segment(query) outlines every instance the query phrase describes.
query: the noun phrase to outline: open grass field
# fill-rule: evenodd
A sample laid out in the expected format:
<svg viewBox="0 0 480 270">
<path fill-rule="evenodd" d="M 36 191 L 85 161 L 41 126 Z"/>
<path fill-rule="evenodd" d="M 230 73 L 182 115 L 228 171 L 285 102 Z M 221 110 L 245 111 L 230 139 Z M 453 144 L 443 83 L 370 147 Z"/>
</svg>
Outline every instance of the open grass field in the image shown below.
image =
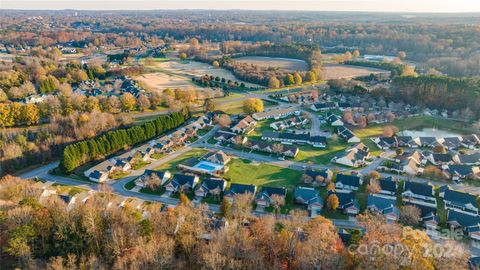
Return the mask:
<svg viewBox="0 0 480 270">
<path fill-rule="evenodd" d="M 176 166 L 183 163 L 189 159 L 203 156 L 205 154 L 208 152 L 207 150 L 198 148 L 195 148 L 173 159 L 168 162 L 163 164 L 155 169 L 156 170 L 167 170 L 171 172 L 175 172 L 176 170 Z"/>
<path fill-rule="evenodd" d="M 373 68 L 347 65 L 335 64 L 324 64 L 323 67 L 323 78 L 326 80 L 332 79 L 351 78 L 359 77 L 363 76 L 367 76 L 371 74 L 385 73 L 389 73 L 389 71 Z"/>
<path fill-rule="evenodd" d="M 145 84 L 151 88 L 159 90 L 163 90 L 168 88 L 173 89 L 187 89 L 192 88 L 197 90 L 201 90 L 203 88 L 194 84 L 188 77 L 184 77 L 177 75 L 169 73 L 161 72 L 153 72 L 155 73 L 150 73 L 139 75 L 132 78 L 139 81 Z"/>
<path fill-rule="evenodd" d="M 234 59 L 235 61 L 245 63 L 252 64 L 258 66 L 267 68 L 270 67 L 277 68 L 293 72 L 296 71 L 304 71 L 308 70 L 308 65 L 305 61 L 298 59 L 283 58 L 275 57 L 248 56 L 239 57 Z"/>
<path fill-rule="evenodd" d="M 312 162 L 316 164 L 330 164 L 330 161 L 335 155 L 344 150 L 349 146 L 339 139 L 340 140 L 335 141 L 331 139 L 327 139 L 327 148 L 324 149 L 320 148 L 316 148 L 308 145 L 304 146 L 300 146 L 299 149 L 300 150 L 298 154 L 295 158 L 296 161 L 308 162 Z"/>
<path fill-rule="evenodd" d="M 259 186 L 267 186 L 280 187 L 293 188 L 300 183 L 301 172 L 296 170 L 258 163 L 253 163 L 247 160 L 235 158 L 228 164 L 229 170 L 224 176 L 227 179 L 231 179 L 230 183 L 251 184 Z"/>
</svg>

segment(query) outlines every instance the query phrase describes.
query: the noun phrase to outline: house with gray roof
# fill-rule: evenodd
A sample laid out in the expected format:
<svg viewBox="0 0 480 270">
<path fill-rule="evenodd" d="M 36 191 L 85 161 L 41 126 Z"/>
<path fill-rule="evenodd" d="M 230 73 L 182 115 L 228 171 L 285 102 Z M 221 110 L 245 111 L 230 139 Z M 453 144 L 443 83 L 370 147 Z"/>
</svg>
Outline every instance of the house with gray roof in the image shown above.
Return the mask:
<svg viewBox="0 0 480 270">
<path fill-rule="evenodd" d="M 343 190 L 354 191 L 358 190 L 363 183 L 361 176 L 355 175 L 337 174 L 336 179 L 336 189 Z"/>
<path fill-rule="evenodd" d="M 410 181 L 405 181 L 403 188 L 402 197 L 403 201 L 414 202 L 414 203 L 436 205 L 436 200 L 434 190 L 434 186 L 428 182 L 427 184 Z"/>
<path fill-rule="evenodd" d="M 379 194 L 390 196 L 395 196 L 396 193 L 398 188 L 397 181 L 392 177 L 385 177 L 387 178 L 383 178 L 378 181 L 380 187 L 380 191 Z"/>
<path fill-rule="evenodd" d="M 203 180 L 201 184 L 196 188 L 195 192 L 195 196 L 202 197 L 216 196 L 220 196 L 222 194 L 226 187 L 226 181 L 222 179 L 212 178 L 211 179 L 207 179 Z"/>
<path fill-rule="evenodd" d="M 258 193 L 255 199 L 257 206 L 263 207 L 267 207 L 271 205 L 271 197 L 275 195 L 275 196 L 279 196 L 285 198 L 287 193 L 286 189 L 282 187 L 262 187 L 261 191 Z"/>
<path fill-rule="evenodd" d="M 255 195 L 257 188 L 255 185 L 250 185 L 233 183 L 231 184 L 230 185 L 230 189 L 225 192 L 224 197 L 226 197 L 232 200 L 233 200 L 236 195 L 245 194 L 250 193 L 251 195 Z"/>
<path fill-rule="evenodd" d="M 478 215 L 478 210 L 479 212 L 477 201 L 478 196 L 469 193 L 458 191 L 451 189 L 446 189 L 443 198 L 445 205 L 446 210 L 452 210 L 464 212 L 467 214 Z"/>
<path fill-rule="evenodd" d="M 398 208 L 395 206 L 396 202 L 395 199 L 390 199 L 383 197 L 371 194 L 369 194 L 367 200 L 367 209 L 373 212 L 384 215 L 388 223 L 394 222 L 398 220 L 400 216 L 400 212 Z"/>
<path fill-rule="evenodd" d="M 323 202 L 320 197 L 318 191 L 313 188 L 307 187 L 297 187 L 294 191 L 294 198 L 295 202 L 299 204 L 306 205 L 308 210 L 310 214 L 310 216 L 315 216 L 319 214 L 323 206 Z"/>
</svg>

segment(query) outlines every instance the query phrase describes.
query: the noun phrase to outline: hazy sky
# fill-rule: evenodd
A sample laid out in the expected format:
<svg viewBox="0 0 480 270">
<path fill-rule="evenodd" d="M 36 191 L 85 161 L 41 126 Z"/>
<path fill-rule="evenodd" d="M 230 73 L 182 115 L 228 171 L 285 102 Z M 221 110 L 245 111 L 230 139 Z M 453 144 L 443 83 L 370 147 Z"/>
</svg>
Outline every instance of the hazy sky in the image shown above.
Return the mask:
<svg viewBox="0 0 480 270">
<path fill-rule="evenodd" d="M 0 0 L 0 9 L 77 9 L 100 10 L 126 10 L 177 9 L 225 9 L 294 10 L 340 11 L 375 11 L 398 12 L 480 12 L 480 0 L 245 0 L 241 1 L 237 0 L 216 0 L 212 1 L 208 0 L 124 0 L 117 1 L 113 0 L 14 0 Z"/>
</svg>

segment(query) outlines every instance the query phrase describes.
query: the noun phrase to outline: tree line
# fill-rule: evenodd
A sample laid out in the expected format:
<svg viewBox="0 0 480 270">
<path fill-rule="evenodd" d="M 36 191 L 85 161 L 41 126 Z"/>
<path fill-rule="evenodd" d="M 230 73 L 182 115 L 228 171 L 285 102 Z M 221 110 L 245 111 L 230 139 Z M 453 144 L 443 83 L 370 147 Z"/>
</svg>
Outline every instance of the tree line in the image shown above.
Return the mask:
<svg viewBox="0 0 480 270">
<path fill-rule="evenodd" d="M 141 143 L 163 134 L 179 126 L 189 119 L 189 115 L 188 110 L 184 109 L 182 111 L 160 116 L 154 120 L 145 122 L 145 123 L 128 128 L 109 131 L 97 137 L 91 139 L 78 142 L 68 145 L 64 150 L 60 164 L 60 168 L 66 173 L 70 173 L 76 168 L 90 161 L 98 159 L 109 155 L 127 147 Z"/>
<path fill-rule="evenodd" d="M 367 213 L 358 216 L 358 222 L 365 230 L 365 234 L 352 233 L 350 239 L 341 239 L 335 226 L 331 221 L 321 216 L 308 219 L 304 210 L 296 209 L 290 211 L 288 219 L 273 215 L 256 216 L 252 214 L 253 197 L 249 194 L 237 195 L 232 204 L 228 199 L 222 202 L 218 215 L 224 219 L 216 218 L 205 204 L 193 205 L 183 193 L 176 207 L 163 210 L 161 204 L 153 202 L 144 206 L 149 215 L 144 215 L 128 201 L 120 208 L 118 198 L 106 187 L 100 187 L 102 192 L 94 194 L 84 203 L 78 202 L 68 211 L 66 203 L 57 196 L 40 199 L 41 189 L 32 187 L 33 181 L 7 177 L 0 180 L 0 200 L 5 203 L 0 205 L 0 239 L 2 268 L 37 269 L 205 269 L 256 269 L 260 270 L 277 269 L 306 269 L 422 269 L 429 270 L 466 269 L 469 253 L 464 246 L 452 240 L 446 240 L 439 244 L 430 239 L 425 231 L 402 226 L 398 223 L 386 223 L 384 217 Z"/>
</svg>

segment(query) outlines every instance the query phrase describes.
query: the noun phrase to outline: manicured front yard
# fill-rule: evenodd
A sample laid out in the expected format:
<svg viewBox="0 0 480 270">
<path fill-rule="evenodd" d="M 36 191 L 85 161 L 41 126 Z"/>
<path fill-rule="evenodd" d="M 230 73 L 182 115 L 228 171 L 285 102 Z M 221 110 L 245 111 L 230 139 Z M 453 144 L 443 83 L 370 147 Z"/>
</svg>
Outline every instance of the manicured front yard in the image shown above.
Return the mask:
<svg viewBox="0 0 480 270">
<path fill-rule="evenodd" d="M 237 158 L 234 159 L 228 164 L 229 170 L 224 176 L 226 179 L 230 179 L 230 183 L 251 184 L 259 186 L 268 186 L 292 188 L 298 185 L 300 181 L 301 172 L 294 170 L 266 164 L 252 163 L 247 160 Z"/>
<path fill-rule="evenodd" d="M 123 178 L 129 175 L 129 172 L 125 172 L 118 170 L 119 171 L 114 171 L 114 172 L 110 174 L 109 178 L 114 180 Z"/>
<path fill-rule="evenodd" d="M 149 164 L 150 164 L 150 162 L 142 161 L 136 161 L 131 165 L 133 170 L 137 170 L 144 167 Z"/>
</svg>

